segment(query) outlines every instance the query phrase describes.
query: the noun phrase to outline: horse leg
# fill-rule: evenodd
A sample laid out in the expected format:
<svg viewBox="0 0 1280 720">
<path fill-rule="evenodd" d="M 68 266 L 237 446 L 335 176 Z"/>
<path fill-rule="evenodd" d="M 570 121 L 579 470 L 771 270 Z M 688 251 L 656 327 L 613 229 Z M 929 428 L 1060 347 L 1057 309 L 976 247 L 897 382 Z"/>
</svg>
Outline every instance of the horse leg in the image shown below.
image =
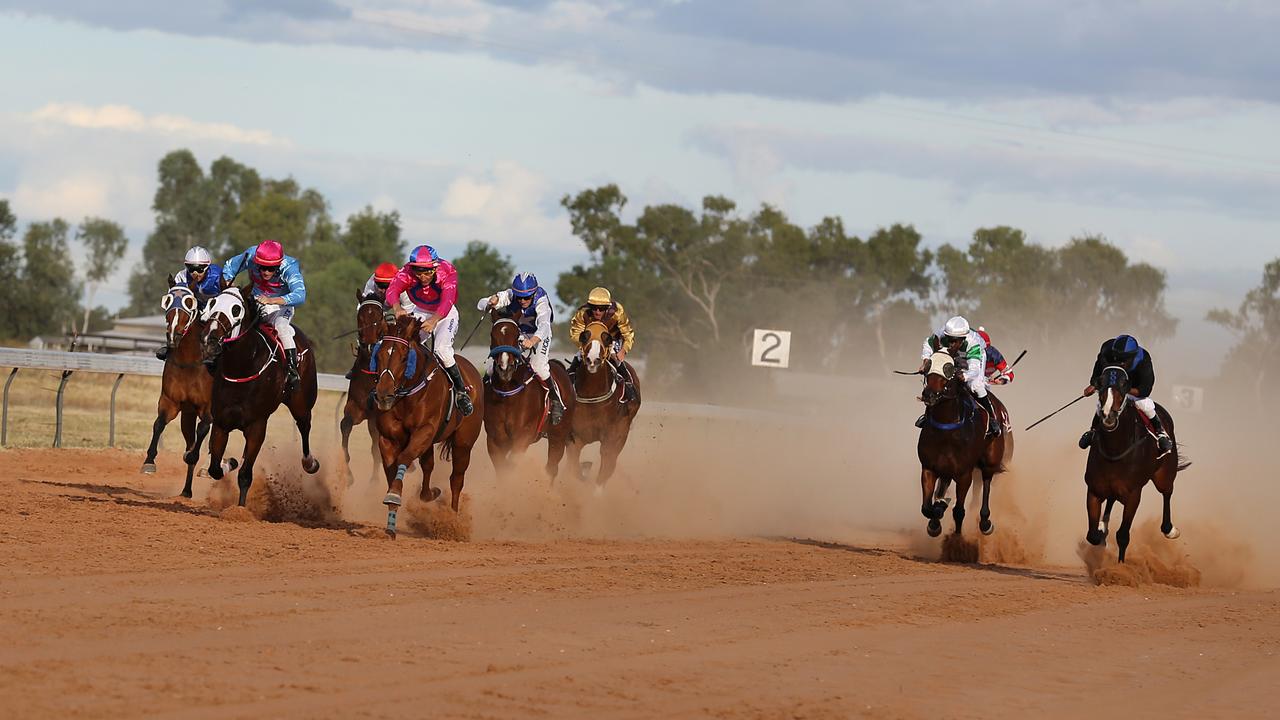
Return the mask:
<svg viewBox="0 0 1280 720">
<path fill-rule="evenodd" d="M 248 493 L 253 481 L 253 468 L 265 439 L 267 422 L 265 418 L 255 422 L 244 429 L 243 434 L 245 438 L 245 450 L 242 463 L 237 476 L 239 491 L 238 506 L 245 506 Z"/>
<path fill-rule="evenodd" d="M 460 500 L 465 480 L 465 474 L 470 464 L 472 449 L 470 445 L 464 446 L 455 444 L 452 450 L 452 467 L 450 476 L 451 498 L 451 506 L 454 512 L 459 512 Z"/>
<path fill-rule="evenodd" d="M 1121 525 L 1116 534 L 1116 540 L 1118 548 L 1118 559 L 1122 564 L 1125 560 L 1125 556 L 1130 537 L 1130 529 L 1141 500 L 1142 488 L 1140 487 L 1123 500 L 1124 506 L 1124 511 Z"/>
<path fill-rule="evenodd" d="M 491 462 L 499 479 L 506 479 L 508 473 L 510 468 L 510 460 L 507 449 L 503 448 L 495 433 L 486 432 L 486 445 Z"/>
<path fill-rule="evenodd" d="M 615 471 L 618 457 L 625 446 L 627 439 L 627 434 L 616 433 L 608 435 L 601 440 L 601 466 L 597 478 L 597 487 L 602 488 Z"/>
<path fill-rule="evenodd" d="M 548 438 L 548 452 L 545 470 L 548 479 L 553 482 L 557 476 L 560 463 L 566 451 L 566 437 L 562 434 L 551 434 Z"/>
<path fill-rule="evenodd" d="M 1096 546 L 1105 544 L 1106 532 L 1102 529 L 1103 525 L 1100 521 L 1100 517 L 1102 510 L 1102 499 L 1091 491 L 1087 491 L 1086 500 L 1087 520 L 1088 524 L 1086 536 L 1086 540 L 1092 545 Z M 1113 502 L 1108 501 L 1108 513 Z"/>
<path fill-rule="evenodd" d="M 966 512 L 965 507 L 968 493 L 972 484 L 972 470 L 964 476 L 956 480 L 956 503 L 952 510 L 953 519 L 955 524 L 955 535 L 962 535 L 962 525 Z"/>
<path fill-rule="evenodd" d="M 181 427 L 186 443 L 183 459 L 187 466 L 184 488 L 181 493 L 182 497 L 192 498 L 192 483 L 194 472 L 194 466 L 198 459 L 198 446 L 207 431 L 207 425 L 201 423 L 200 428 L 201 432 L 197 435 L 197 412 L 190 410 L 184 410 L 181 414 Z"/>
<path fill-rule="evenodd" d="M 1173 524 L 1171 516 L 1171 499 L 1173 491 L 1173 482 L 1175 470 L 1170 470 L 1170 464 L 1165 464 L 1160 467 L 1153 476 L 1152 480 L 1157 489 L 1163 495 L 1163 514 L 1161 526 L 1161 532 L 1169 539 L 1176 539 L 1181 536 L 1179 529 Z M 1176 468 L 1176 460 L 1172 465 Z"/>
<path fill-rule="evenodd" d="M 568 457 L 568 466 L 573 476 L 582 481 L 586 479 L 582 469 L 580 457 L 584 444 L 580 440 L 571 437 L 566 447 L 566 454 Z"/>
<path fill-rule="evenodd" d="M 146 474 L 154 474 L 157 469 L 155 463 L 156 456 L 158 452 L 158 445 L 161 434 L 166 426 L 178 413 L 177 406 L 162 395 L 157 404 L 157 417 L 153 424 L 153 434 L 141 471 Z"/>
<path fill-rule="evenodd" d="M 347 481 L 347 487 L 354 486 L 354 478 L 351 468 L 351 458 L 349 450 L 349 439 L 354 423 L 351 417 L 349 409 L 344 409 L 344 414 L 340 422 L 341 444 L 345 463 L 344 468 Z"/>
<path fill-rule="evenodd" d="M 311 405 L 307 403 L 304 393 L 291 393 L 291 400 L 288 404 L 301 438 L 303 456 L 301 462 L 302 467 L 307 474 L 315 474 L 319 469 L 321 463 L 311 455 L 309 435 L 311 427 Z M 310 398 L 313 403 L 314 398 Z"/>
<path fill-rule="evenodd" d="M 1112 498 L 1107 500 L 1103 509 L 1101 521 L 1098 527 L 1104 538 L 1109 534 L 1109 527 L 1112 510 L 1116 501 Z"/>
<path fill-rule="evenodd" d="M 424 454 L 418 458 L 423 475 L 422 485 L 420 492 L 420 499 L 425 502 L 431 502 L 439 498 L 442 493 L 441 489 L 430 487 L 430 478 L 434 468 L 435 459 L 434 452 L 434 446 L 429 446 Z"/>
<path fill-rule="evenodd" d="M 211 428 L 209 442 L 210 462 L 208 470 L 209 476 L 215 481 L 220 480 L 223 476 L 222 460 L 224 455 L 229 437 L 229 433 L 222 427 L 214 423 Z"/>
<path fill-rule="evenodd" d="M 930 537 L 936 537 L 941 534 L 941 526 L 940 519 L 945 508 L 944 504 L 941 510 L 937 508 L 934 499 L 937 488 L 937 474 L 922 466 L 921 475 L 922 501 L 921 512 L 928 519 L 927 530 Z"/>
<path fill-rule="evenodd" d="M 991 483 L 993 476 L 993 471 L 984 468 L 982 471 L 982 501 L 980 513 L 979 529 L 985 535 L 991 535 L 994 531 L 994 525 L 990 520 L 990 511 L 989 504 Z"/>
<path fill-rule="evenodd" d="M 383 464 L 381 452 L 379 446 L 380 434 L 374 419 L 371 417 L 366 420 L 367 429 L 370 437 L 372 462 L 370 472 L 370 484 L 377 478 L 377 469 Z"/>
</svg>

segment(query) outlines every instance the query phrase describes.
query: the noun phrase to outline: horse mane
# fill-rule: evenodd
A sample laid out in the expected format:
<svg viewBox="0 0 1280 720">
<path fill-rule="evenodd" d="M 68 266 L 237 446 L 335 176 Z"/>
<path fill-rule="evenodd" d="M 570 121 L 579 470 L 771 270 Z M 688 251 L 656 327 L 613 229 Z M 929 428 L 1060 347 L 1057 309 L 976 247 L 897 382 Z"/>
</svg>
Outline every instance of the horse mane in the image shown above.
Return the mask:
<svg viewBox="0 0 1280 720">
<path fill-rule="evenodd" d="M 395 336 L 408 341 L 415 340 L 421 326 L 421 321 L 411 314 L 406 314 L 396 319 L 395 323 L 389 329 Z"/>
</svg>

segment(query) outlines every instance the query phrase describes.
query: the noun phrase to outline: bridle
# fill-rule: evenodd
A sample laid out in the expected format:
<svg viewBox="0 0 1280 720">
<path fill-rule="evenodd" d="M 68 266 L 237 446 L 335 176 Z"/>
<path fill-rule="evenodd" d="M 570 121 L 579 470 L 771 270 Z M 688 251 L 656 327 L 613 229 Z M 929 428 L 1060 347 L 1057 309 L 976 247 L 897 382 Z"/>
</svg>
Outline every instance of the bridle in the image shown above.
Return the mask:
<svg viewBox="0 0 1280 720">
<path fill-rule="evenodd" d="M 171 287 L 160 303 L 167 317 L 170 311 L 176 312 L 174 317 L 167 322 L 167 329 L 170 345 L 175 344 L 182 339 L 195 323 L 199 314 L 198 301 L 193 292 L 187 287 L 178 285 Z M 187 317 L 186 322 L 180 325 L 176 314 L 178 310 L 186 311 Z"/>
<path fill-rule="evenodd" d="M 378 375 L 376 382 L 380 381 L 383 375 L 389 376 L 396 389 L 393 393 L 393 398 L 398 399 L 412 395 L 425 388 L 436 372 L 438 366 L 432 368 L 430 372 L 425 372 L 425 364 L 428 360 L 426 351 L 418 343 L 414 343 L 394 335 L 386 335 L 378 343 L 387 342 L 404 346 L 407 352 L 406 371 L 402 379 L 398 380 L 389 367 L 382 368 Z M 420 354 L 424 366 L 422 370 L 423 379 L 415 386 L 411 388 L 406 388 L 403 383 L 412 382 L 412 376 L 418 374 L 417 361 Z M 374 360 L 376 369 L 376 354 Z"/>
</svg>

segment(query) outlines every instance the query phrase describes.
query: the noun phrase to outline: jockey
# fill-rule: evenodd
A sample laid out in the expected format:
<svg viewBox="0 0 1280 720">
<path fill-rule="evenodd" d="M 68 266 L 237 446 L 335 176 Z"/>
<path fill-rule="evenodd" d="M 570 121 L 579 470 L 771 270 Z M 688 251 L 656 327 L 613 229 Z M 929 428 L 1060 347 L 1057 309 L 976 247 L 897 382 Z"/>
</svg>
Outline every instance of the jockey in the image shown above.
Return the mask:
<svg viewBox="0 0 1280 720">
<path fill-rule="evenodd" d="M 399 269 L 394 263 L 384 262 L 376 267 L 373 273 L 365 284 L 361 293 L 364 298 L 375 297 L 379 299 L 384 299 L 390 283 Z"/>
<path fill-rule="evenodd" d="M 203 304 L 222 291 L 222 267 L 212 263 L 212 257 L 209 251 L 201 246 L 194 246 L 186 252 L 184 259 L 184 268 L 172 277 L 173 286 L 187 287 L 193 292 L 199 305 Z M 165 360 L 170 349 L 166 341 L 155 353 L 158 359 Z"/>
<path fill-rule="evenodd" d="M 610 351 L 610 361 L 616 369 L 625 368 L 624 362 L 634 343 L 634 332 L 629 317 L 621 303 L 612 300 L 610 291 L 603 287 L 597 287 L 590 290 L 587 303 L 579 307 L 571 319 L 570 326 L 570 334 L 577 344 L 588 323 L 601 322 L 607 326 L 609 334 L 616 339 Z M 624 382 L 624 391 L 623 402 L 629 402 L 637 397 L 629 371 L 618 373 Z"/>
<path fill-rule="evenodd" d="M 559 388 L 550 378 L 549 352 L 552 340 L 553 313 L 549 297 L 533 273 L 523 272 L 515 275 L 510 288 L 479 300 L 476 308 L 482 311 L 493 309 L 517 322 L 520 332 L 522 350 L 534 350 L 529 359 L 529 365 L 551 397 L 550 419 L 552 424 L 559 424 L 563 416 L 564 406 L 559 394 Z"/>
<path fill-rule="evenodd" d="M 440 259 L 435 249 L 422 244 L 413 249 L 405 266 L 398 271 L 390 282 L 385 295 L 387 306 L 393 309 L 397 318 L 409 313 L 421 321 L 420 340 L 424 342 L 428 336 L 434 335 L 434 351 L 453 386 L 456 405 L 465 417 L 471 415 L 474 409 L 455 359 L 453 344 L 459 322 L 456 304 L 457 292 L 457 271 L 450 262 Z"/>
<path fill-rule="evenodd" d="M 959 315 L 948 320 L 938 332 L 925 339 L 922 348 L 922 361 L 927 361 L 934 352 L 947 352 L 966 362 L 964 380 L 969 389 L 986 410 L 988 418 L 987 435 L 997 435 L 1000 431 L 1000 426 L 987 392 L 987 381 L 985 370 L 987 362 L 986 345 L 981 335 L 971 330 L 968 321 Z M 918 427 L 923 427 L 924 420 L 923 416 L 916 423 Z M 926 364 L 922 362 L 920 372 L 925 373 Z"/>
<path fill-rule="evenodd" d="M 986 354 L 985 377 L 989 385 L 1003 385 L 1014 381 L 1014 373 L 1008 369 L 1007 361 L 1002 354 L 992 343 L 989 335 L 985 328 L 980 326 L 976 331 L 986 344 Z"/>
<path fill-rule="evenodd" d="M 293 389 L 299 381 L 298 355 L 291 323 L 296 307 L 306 301 L 306 289 L 298 261 L 294 257 L 285 255 L 281 244 L 273 240 L 267 240 L 229 259 L 223 266 L 223 276 L 229 285 L 242 270 L 247 270 L 252 283 L 251 292 L 254 299 L 262 305 L 279 306 L 279 311 L 263 314 L 261 321 L 272 325 L 284 348 L 287 364 L 286 391 Z"/>
<path fill-rule="evenodd" d="M 1101 346 L 1092 371 L 1090 383 L 1082 393 L 1086 396 L 1094 395 L 1102 370 L 1109 366 L 1120 366 L 1127 372 L 1130 382 L 1129 395 L 1134 396 L 1133 405 L 1146 416 L 1156 434 L 1157 444 L 1161 452 L 1169 452 L 1172 447 L 1171 439 L 1163 427 L 1154 402 L 1149 396 L 1153 389 L 1155 377 L 1151 355 L 1131 335 L 1121 335 L 1104 342 Z M 1091 443 L 1095 432 L 1092 428 L 1081 436 L 1078 447 L 1085 450 Z"/>
</svg>

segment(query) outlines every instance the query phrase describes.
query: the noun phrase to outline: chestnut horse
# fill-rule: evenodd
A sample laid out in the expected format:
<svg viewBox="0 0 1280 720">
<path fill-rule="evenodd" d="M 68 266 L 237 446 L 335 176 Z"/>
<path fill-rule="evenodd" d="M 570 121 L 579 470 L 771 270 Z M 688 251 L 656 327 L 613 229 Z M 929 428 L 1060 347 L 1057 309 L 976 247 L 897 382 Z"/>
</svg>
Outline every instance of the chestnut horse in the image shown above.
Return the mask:
<svg viewBox="0 0 1280 720">
<path fill-rule="evenodd" d="M 568 442 L 574 409 L 570 394 L 571 381 L 567 372 L 557 361 L 550 364 L 551 381 L 557 383 L 561 398 L 565 400 L 565 412 L 558 425 L 550 422 L 550 390 L 539 381 L 520 348 L 520 329 L 515 320 L 492 313 L 490 352 L 493 366 L 485 381 L 485 401 L 484 424 L 489 455 L 500 477 L 510 469 L 514 454 L 521 454 L 544 434 L 548 440 L 548 454 L 545 469 L 549 478 L 555 479 Z"/>
<path fill-rule="evenodd" d="M 1124 562 L 1131 526 L 1141 500 L 1142 492 L 1149 479 L 1163 496 L 1162 532 L 1168 539 L 1177 539 L 1180 533 L 1171 520 L 1171 499 L 1176 474 L 1191 464 L 1180 461 L 1173 420 L 1166 410 L 1157 404 L 1156 410 L 1173 443 L 1169 453 L 1162 455 L 1140 411 L 1134 405 L 1127 372 L 1122 367 L 1110 366 L 1102 370 L 1098 390 L 1100 403 L 1085 472 L 1088 524 L 1086 540 L 1094 546 L 1105 545 L 1112 507 L 1118 499 L 1124 506 L 1122 523 L 1116 534 L 1119 561 Z M 1107 505 L 1102 512 L 1103 500 Z"/>
<path fill-rule="evenodd" d="M 989 497 L 992 478 L 1005 470 L 1004 459 L 1012 454 L 1012 432 L 1007 421 L 1007 411 L 995 395 L 988 394 L 1004 429 L 1000 435 L 986 437 L 988 422 L 985 409 L 975 399 L 963 381 L 963 366 L 947 352 L 935 352 L 929 360 L 925 372 L 925 385 L 920 399 L 926 404 L 925 421 L 920 433 L 917 450 L 921 465 L 922 513 L 928 520 L 927 530 L 930 537 L 936 537 L 942 532 L 941 521 L 948 503 L 945 495 L 952 480 L 956 482 L 956 500 L 952 512 L 956 535 L 961 535 L 967 496 L 971 486 L 975 469 L 981 471 L 983 483 L 979 528 L 985 536 L 994 532 L 994 524 L 990 519 Z"/>
<path fill-rule="evenodd" d="M 371 440 L 371 451 L 374 461 L 371 470 L 371 480 L 376 474 L 376 469 L 381 463 L 376 425 L 370 417 L 374 385 L 377 373 L 370 369 L 373 346 L 386 331 L 385 306 L 377 296 L 365 296 L 359 290 L 356 295 L 359 302 L 356 315 L 358 344 L 355 350 L 356 359 L 353 375 L 350 381 L 340 426 L 348 488 L 355 483 L 350 466 L 349 437 L 354 426 L 368 420 L 367 427 Z"/>
<path fill-rule="evenodd" d="M 440 497 L 440 489 L 430 487 L 430 476 L 434 466 L 433 447 L 442 442 L 441 458 L 453 462 L 450 478 L 452 510 L 458 511 L 467 468 L 482 426 L 483 406 L 480 375 L 472 364 L 460 355 L 455 358 L 476 411 L 465 417 L 456 409 L 452 384 L 435 356 L 418 341 L 421 322 L 410 314 L 397 319 L 374 351 L 378 373 L 375 383 L 373 416 L 379 430 L 379 448 L 389 490 L 383 501 L 388 509 L 386 533 L 395 538 L 397 513 L 402 502 L 403 480 L 409 465 L 418 458 L 424 475 L 419 497 L 428 502 Z"/>
<path fill-rule="evenodd" d="M 639 383 L 633 367 L 626 363 L 622 363 L 634 382 L 635 399 L 623 404 L 624 386 L 618 376 L 619 371 L 608 358 L 617 339 L 610 334 L 606 325 L 598 321 L 587 324 L 579 340 L 578 363 L 573 376 L 573 386 L 576 405 L 574 410 L 568 452 L 571 467 L 581 475 L 580 452 L 587 443 L 599 442 L 601 446 L 601 463 L 596 482 L 598 491 L 615 471 L 618 456 L 626 444 L 632 422 L 641 404 Z"/>
<path fill-rule="evenodd" d="M 201 336 L 207 324 L 199 319 L 199 302 L 195 293 L 186 286 L 174 285 L 162 299 L 161 306 L 165 313 L 166 339 L 170 349 L 163 370 L 161 392 L 157 405 L 157 416 L 153 426 L 153 434 L 141 471 L 147 474 L 155 474 L 159 439 L 166 425 L 181 412 L 181 429 L 186 443 L 183 459 L 187 466 L 186 480 L 181 495 L 188 498 L 192 497 L 192 481 L 201 446 L 210 428 L 210 407 L 212 380 L 201 363 Z M 236 463 L 233 459 L 229 466 L 234 469 Z"/>
<path fill-rule="evenodd" d="M 218 481 L 223 475 L 221 462 L 231 430 L 240 430 L 245 438 L 245 449 L 238 475 L 239 505 L 244 506 L 253 478 L 253 468 L 264 441 L 269 418 L 282 402 L 289 408 L 301 437 L 303 470 L 312 475 L 318 471 L 319 463 L 310 453 L 311 412 L 317 397 L 317 384 L 315 360 L 310 341 L 301 330 L 295 329 L 300 379 L 298 386 L 286 394 L 286 362 L 282 345 L 269 326 L 259 322 L 277 306 L 261 306 L 256 302 L 245 302 L 249 288 L 228 287 L 206 307 L 202 316 L 207 322 L 202 350 L 203 362 L 213 376 L 211 411 L 213 426 L 210 442 L 209 475 Z"/>
</svg>

